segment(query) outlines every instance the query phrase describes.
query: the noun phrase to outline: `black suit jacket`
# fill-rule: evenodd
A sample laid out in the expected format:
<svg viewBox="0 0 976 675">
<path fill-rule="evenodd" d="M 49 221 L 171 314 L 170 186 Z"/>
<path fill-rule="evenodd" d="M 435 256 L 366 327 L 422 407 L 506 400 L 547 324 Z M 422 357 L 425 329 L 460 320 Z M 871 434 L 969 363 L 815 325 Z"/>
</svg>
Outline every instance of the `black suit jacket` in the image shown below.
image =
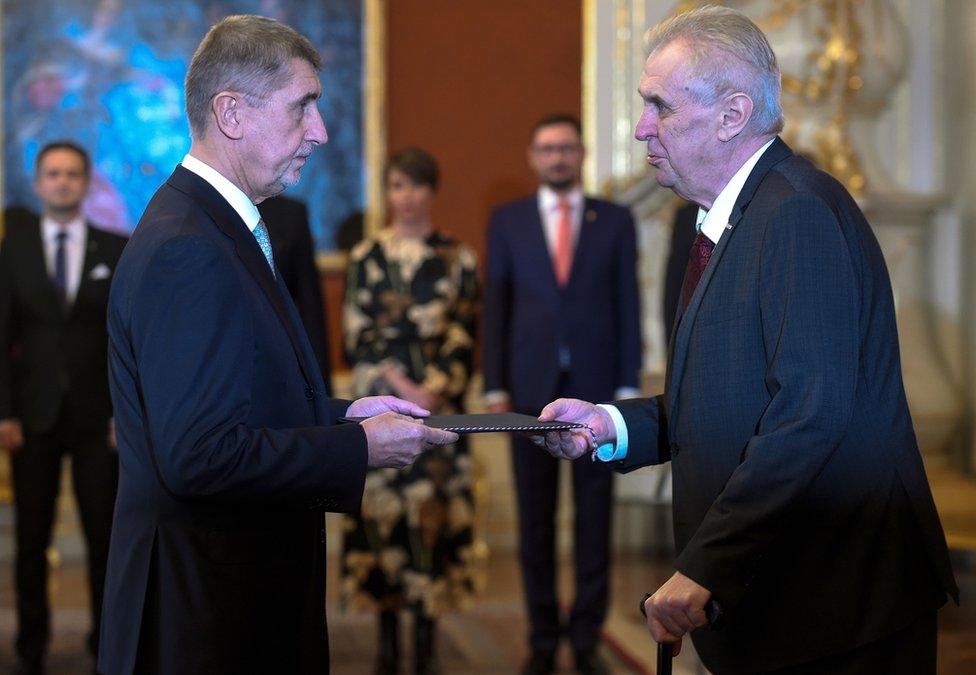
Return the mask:
<svg viewBox="0 0 976 675">
<path fill-rule="evenodd" d="M 204 180 L 179 166 L 151 200 L 118 266 L 109 305 L 110 381 L 115 410 L 121 469 L 104 600 L 99 670 L 107 675 L 136 672 L 199 674 L 258 672 L 321 673 L 329 670 L 324 607 L 325 536 L 322 509 L 352 512 L 360 506 L 367 464 L 366 436 L 359 425 L 331 426 L 349 403 L 325 398 L 320 371 L 286 288 L 273 275 L 255 239 L 229 204 Z"/>
<path fill-rule="evenodd" d="M 79 431 L 106 432 L 112 408 L 108 390 L 106 317 L 110 283 L 127 238 L 87 225 L 87 241 L 81 277 L 76 298 L 68 308 L 63 307 L 54 284 L 47 272 L 40 223 L 36 218 L 8 222 L 0 253 L 0 419 L 19 418 L 27 431 L 37 433 L 49 431 L 64 413 L 66 421 Z"/>
<path fill-rule="evenodd" d="M 940 522 L 928 487 L 903 388 L 892 293 L 883 255 L 867 222 L 844 187 L 776 140 L 753 169 L 671 343 L 665 393 L 660 398 L 619 402 L 630 435 L 630 451 L 620 470 L 671 460 L 672 465 L 677 569 L 710 590 L 726 612 L 726 626 L 720 630 L 698 629 L 692 636 L 705 665 L 717 673 L 760 672 L 847 651 L 896 631 L 957 593 Z"/>
<path fill-rule="evenodd" d="M 278 196 L 261 202 L 258 209 L 269 231 L 276 268 L 290 292 L 316 357 L 326 388 L 326 394 L 331 393 L 331 370 L 330 366 L 327 323 L 320 283 L 320 278 L 315 260 L 315 249 L 311 233 L 306 205 L 301 202 L 282 196 Z"/>
<path fill-rule="evenodd" d="M 568 284 L 559 288 L 546 242 L 536 194 L 502 206 L 494 212 L 489 226 L 486 277 L 483 363 L 485 390 L 507 390 L 516 409 L 535 414 L 557 395 L 560 375 L 559 346 L 565 345 L 570 353 L 569 389 L 590 400 L 608 400 L 619 387 L 639 387 L 641 350 L 639 297 L 636 270 L 636 233 L 629 209 L 599 199 L 585 198 L 584 215 Z"/>
</svg>

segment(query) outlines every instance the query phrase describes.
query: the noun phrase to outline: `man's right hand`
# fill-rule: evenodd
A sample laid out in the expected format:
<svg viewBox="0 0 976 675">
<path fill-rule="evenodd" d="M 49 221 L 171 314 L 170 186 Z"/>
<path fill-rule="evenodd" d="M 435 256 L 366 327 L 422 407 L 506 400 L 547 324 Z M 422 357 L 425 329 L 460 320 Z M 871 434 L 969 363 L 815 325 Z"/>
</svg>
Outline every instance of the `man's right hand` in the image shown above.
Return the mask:
<svg viewBox="0 0 976 675">
<path fill-rule="evenodd" d="M 23 444 L 24 440 L 21 423 L 18 419 L 10 418 L 0 421 L 0 449 L 13 453 L 19 449 Z"/>
<path fill-rule="evenodd" d="M 368 464 L 370 468 L 402 468 L 413 463 L 422 452 L 435 446 L 453 443 L 458 440 L 458 434 L 425 426 L 422 421 L 394 412 L 386 412 L 363 421 L 361 424 L 366 434 L 368 446 Z"/>
<path fill-rule="evenodd" d="M 604 443 L 616 441 L 616 430 L 608 412 L 592 403 L 576 399 L 561 398 L 547 405 L 541 413 L 538 419 L 545 422 L 558 421 L 577 423 L 585 425 L 586 429 L 580 430 L 550 432 L 543 434 L 529 434 L 533 441 L 558 459 L 576 459 Z"/>
</svg>

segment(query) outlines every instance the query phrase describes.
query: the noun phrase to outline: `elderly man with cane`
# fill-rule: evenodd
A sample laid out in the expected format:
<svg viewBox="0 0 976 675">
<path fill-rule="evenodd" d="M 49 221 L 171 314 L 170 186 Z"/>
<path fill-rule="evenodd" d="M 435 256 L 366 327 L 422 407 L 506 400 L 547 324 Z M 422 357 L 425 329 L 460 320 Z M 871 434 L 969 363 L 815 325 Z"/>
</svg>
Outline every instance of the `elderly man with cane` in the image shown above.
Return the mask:
<svg viewBox="0 0 976 675">
<path fill-rule="evenodd" d="M 670 347 L 664 395 L 600 405 L 564 398 L 545 406 L 540 419 L 581 423 L 587 429 L 536 435 L 535 440 L 556 457 L 575 458 L 590 453 L 621 472 L 668 461 L 672 462 L 677 572 L 643 603 L 651 636 L 678 649 L 683 635 L 690 633 L 705 666 L 719 675 L 730 673 L 936 673 L 936 613 L 949 597 L 959 597 L 941 525 L 930 493 L 904 393 L 891 287 L 881 250 L 860 209 L 842 185 L 795 154 L 777 135 L 783 125 L 777 60 L 764 34 L 738 10 L 707 7 L 676 16 L 650 30 L 649 53 L 638 89 L 645 106 L 635 131 L 660 184 L 700 206 L 697 235 L 689 260 Z"/>
</svg>

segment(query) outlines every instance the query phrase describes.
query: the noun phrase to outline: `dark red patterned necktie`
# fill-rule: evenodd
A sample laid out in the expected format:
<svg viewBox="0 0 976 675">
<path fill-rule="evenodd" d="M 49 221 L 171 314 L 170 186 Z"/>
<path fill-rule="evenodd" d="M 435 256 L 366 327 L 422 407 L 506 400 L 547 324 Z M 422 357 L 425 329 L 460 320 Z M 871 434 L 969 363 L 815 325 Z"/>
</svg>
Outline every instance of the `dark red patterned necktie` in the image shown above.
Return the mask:
<svg viewBox="0 0 976 675">
<path fill-rule="evenodd" d="M 689 255 L 689 259 L 683 282 L 681 294 L 681 308 L 679 316 L 684 314 L 707 265 L 715 244 L 699 230 L 694 241 Z"/>
</svg>

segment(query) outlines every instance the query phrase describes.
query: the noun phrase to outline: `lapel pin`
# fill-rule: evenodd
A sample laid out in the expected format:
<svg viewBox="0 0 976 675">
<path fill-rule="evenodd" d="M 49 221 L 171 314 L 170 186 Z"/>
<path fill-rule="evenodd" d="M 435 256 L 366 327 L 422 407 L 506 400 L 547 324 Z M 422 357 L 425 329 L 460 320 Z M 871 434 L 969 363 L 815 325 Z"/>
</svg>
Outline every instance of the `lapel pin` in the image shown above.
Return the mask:
<svg viewBox="0 0 976 675">
<path fill-rule="evenodd" d="M 730 222 L 726 224 L 725 229 L 728 230 L 732 230 L 734 225 L 732 225 L 734 224 Z"/>
<path fill-rule="evenodd" d="M 597 218 L 597 215 L 595 211 L 590 209 L 585 212 L 585 218 L 587 222 L 595 222 Z"/>
</svg>

